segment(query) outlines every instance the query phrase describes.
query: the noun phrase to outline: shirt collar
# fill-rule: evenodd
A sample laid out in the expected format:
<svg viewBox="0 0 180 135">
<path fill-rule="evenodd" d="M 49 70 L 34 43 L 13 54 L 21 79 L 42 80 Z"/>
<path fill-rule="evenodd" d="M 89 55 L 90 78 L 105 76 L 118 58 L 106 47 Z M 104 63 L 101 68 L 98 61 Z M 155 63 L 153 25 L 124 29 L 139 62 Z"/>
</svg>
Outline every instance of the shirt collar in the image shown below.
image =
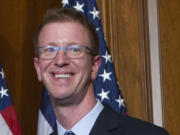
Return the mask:
<svg viewBox="0 0 180 135">
<path fill-rule="evenodd" d="M 72 131 L 77 135 L 89 135 L 90 132 L 94 124 L 100 113 L 103 109 L 104 107 L 100 101 L 98 99 L 96 104 L 89 113 L 85 115 L 82 119 L 73 126 L 71 130 Z M 67 131 L 66 129 L 62 127 L 58 121 L 57 120 L 58 135 L 64 135 L 65 131 Z"/>
</svg>

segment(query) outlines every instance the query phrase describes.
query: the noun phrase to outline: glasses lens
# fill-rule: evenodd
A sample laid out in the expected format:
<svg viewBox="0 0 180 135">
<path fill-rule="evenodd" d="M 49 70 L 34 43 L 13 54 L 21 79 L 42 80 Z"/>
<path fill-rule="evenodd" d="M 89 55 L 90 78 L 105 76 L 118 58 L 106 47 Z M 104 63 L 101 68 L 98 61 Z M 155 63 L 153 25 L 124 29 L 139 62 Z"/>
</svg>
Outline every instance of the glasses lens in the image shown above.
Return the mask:
<svg viewBox="0 0 180 135">
<path fill-rule="evenodd" d="M 83 56 L 84 54 L 84 46 L 78 45 L 74 45 L 72 46 L 68 46 L 66 49 L 66 53 L 68 57 L 73 58 L 78 58 Z"/>
<path fill-rule="evenodd" d="M 40 49 L 39 53 L 40 51 L 40 57 L 46 59 L 54 58 L 55 57 L 58 50 L 57 48 L 52 46 L 47 46 L 49 47 L 41 48 Z"/>
</svg>

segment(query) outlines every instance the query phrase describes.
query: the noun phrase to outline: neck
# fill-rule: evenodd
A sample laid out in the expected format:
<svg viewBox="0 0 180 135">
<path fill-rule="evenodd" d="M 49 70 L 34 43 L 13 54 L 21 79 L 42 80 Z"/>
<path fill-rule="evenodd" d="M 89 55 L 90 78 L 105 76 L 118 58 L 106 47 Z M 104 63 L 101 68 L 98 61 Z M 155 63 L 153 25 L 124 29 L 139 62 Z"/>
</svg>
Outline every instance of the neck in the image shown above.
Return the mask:
<svg viewBox="0 0 180 135">
<path fill-rule="evenodd" d="M 52 101 L 53 107 L 55 111 L 56 116 L 59 123 L 66 129 L 70 129 L 79 121 L 89 112 L 90 112 L 92 108 L 96 105 L 97 102 L 95 97 L 94 94 L 94 90 L 88 90 L 86 94 L 82 100 L 78 104 L 74 104 L 66 106 L 61 106 L 58 104 L 59 105 L 53 103 L 56 103 Z"/>
</svg>

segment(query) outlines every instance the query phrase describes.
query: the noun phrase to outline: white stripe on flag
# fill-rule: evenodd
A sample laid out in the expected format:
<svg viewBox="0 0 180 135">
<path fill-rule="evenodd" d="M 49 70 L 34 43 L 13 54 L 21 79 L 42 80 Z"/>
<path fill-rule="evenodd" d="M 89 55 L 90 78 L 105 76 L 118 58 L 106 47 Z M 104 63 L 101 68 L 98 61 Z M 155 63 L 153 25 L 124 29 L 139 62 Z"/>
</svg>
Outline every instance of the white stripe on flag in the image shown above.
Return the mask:
<svg viewBox="0 0 180 135">
<path fill-rule="evenodd" d="M 38 125 L 38 131 L 37 135 L 48 135 L 53 132 L 52 128 L 44 117 L 41 111 L 42 110 L 39 110 Z"/>
<path fill-rule="evenodd" d="M 0 135 L 12 135 L 12 133 L 5 121 L 1 114 L 0 115 Z"/>
</svg>

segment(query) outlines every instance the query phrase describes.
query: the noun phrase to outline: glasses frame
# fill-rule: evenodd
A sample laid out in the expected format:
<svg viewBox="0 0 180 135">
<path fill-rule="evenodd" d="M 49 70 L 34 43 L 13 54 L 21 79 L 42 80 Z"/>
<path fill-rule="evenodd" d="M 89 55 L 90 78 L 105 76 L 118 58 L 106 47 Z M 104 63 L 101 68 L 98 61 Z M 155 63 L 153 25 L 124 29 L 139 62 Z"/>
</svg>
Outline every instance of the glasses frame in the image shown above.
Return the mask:
<svg viewBox="0 0 180 135">
<path fill-rule="evenodd" d="M 83 47 L 83 51 L 92 55 L 93 56 L 97 55 L 95 54 L 94 54 L 92 50 L 88 47 L 86 45 L 72 44 L 73 45 L 63 46 L 55 46 L 51 45 L 43 46 L 38 46 L 36 49 L 36 50 L 38 53 L 38 57 L 42 59 L 54 59 L 58 54 L 60 50 L 63 50 L 65 55 L 69 58 L 74 59 L 76 59 L 72 57 L 70 57 L 68 56 L 67 53 L 68 48 L 70 48 L 74 46 L 81 47 Z M 40 57 L 41 52 L 42 53 L 41 49 L 46 49 L 47 48 L 50 47 L 54 49 L 56 51 L 56 55 L 54 57 L 50 58 L 46 58 Z M 75 57 L 78 58 L 80 58 L 84 56 L 84 55 L 80 57 Z"/>
</svg>

